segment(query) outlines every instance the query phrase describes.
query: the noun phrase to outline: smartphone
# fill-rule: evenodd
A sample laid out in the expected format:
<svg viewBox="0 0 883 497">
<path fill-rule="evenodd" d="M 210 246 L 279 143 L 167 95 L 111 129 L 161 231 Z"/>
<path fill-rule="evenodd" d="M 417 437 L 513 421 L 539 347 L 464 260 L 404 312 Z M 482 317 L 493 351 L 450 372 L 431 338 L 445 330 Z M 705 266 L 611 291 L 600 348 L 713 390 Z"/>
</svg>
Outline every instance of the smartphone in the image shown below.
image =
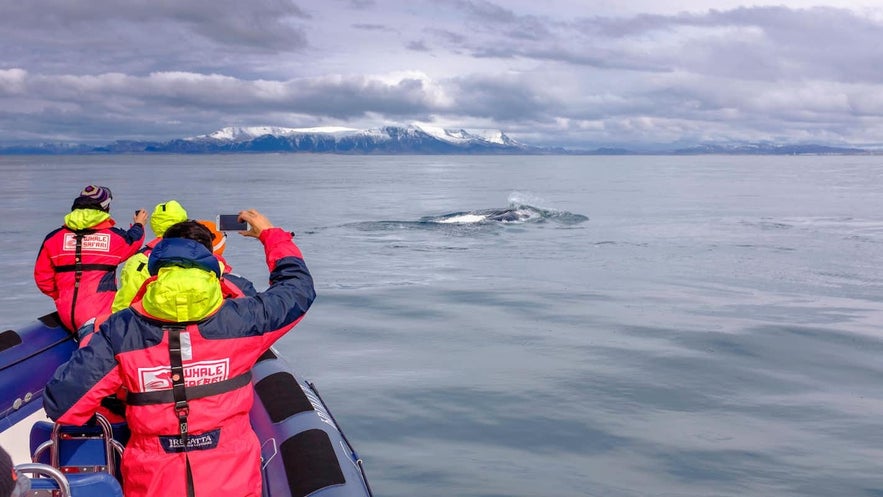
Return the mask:
<svg viewBox="0 0 883 497">
<path fill-rule="evenodd" d="M 239 216 L 238 214 L 219 214 L 217 217 L 217 226 L 219 231 L 244 231 L 248 230 L 248 226 L 246 222 L 241 222 L 238 220 Z"/>
</svg>

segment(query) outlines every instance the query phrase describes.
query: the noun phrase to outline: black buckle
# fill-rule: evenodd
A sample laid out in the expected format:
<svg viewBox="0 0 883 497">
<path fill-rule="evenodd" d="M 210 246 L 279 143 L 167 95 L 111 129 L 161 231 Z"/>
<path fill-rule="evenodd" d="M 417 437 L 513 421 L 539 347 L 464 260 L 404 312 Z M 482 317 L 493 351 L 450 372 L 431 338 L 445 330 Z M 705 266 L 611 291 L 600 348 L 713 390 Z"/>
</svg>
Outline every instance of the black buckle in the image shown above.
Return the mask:
<svg viewBox="0 0 883 497">
<path fill-rule="evenodd" d="M 179 433 L 181 441 L 185 446 L 187 445 L 188 433 L 189 429 L 187 419 L 189 412 L 189 404 L 185 401 L 179 401 L 175 403 L 174 408 L 179 421 Z"/>
<path fill-rule="evenodd" d="M 179 401 L 175 403 L 175 411 L 179 419 L 186 418 L 189 414 L 189 404 L 185 401 Z"/>
</svg>

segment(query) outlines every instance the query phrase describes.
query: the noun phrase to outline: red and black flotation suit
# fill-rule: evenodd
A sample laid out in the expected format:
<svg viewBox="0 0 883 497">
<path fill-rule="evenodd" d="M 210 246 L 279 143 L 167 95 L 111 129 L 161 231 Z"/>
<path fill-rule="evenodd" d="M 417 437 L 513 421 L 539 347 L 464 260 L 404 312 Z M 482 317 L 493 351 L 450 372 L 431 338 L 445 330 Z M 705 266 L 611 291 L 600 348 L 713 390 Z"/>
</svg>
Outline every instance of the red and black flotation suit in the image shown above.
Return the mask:
<svg viewBox="0 0 883 497">
<path fill-rule="evenodd" d="M 109 310 L 117 288 L 115 272 L 117 266 L 138 251 L 143 241 L 144 231 L 141 224 L 135 224 L 128 230 L 117 228 L 113 220 L 105 216 L 104 220 L 85 228 L 75 229 L 66 224 L 47 235 L 42 244 L 34 267 L 34 279 L 39 289 L 54 300 L 62 324 L 73 332 L 88 320 Z"/>
</svg>

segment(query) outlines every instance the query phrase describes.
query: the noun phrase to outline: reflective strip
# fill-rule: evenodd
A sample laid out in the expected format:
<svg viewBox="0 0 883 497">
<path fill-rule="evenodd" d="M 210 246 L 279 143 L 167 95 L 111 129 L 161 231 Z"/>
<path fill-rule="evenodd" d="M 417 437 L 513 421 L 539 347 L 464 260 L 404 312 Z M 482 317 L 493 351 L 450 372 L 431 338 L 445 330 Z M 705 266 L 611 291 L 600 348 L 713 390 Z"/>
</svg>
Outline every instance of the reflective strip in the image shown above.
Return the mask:
<svg viewBox="0 0 883 497">
<path fill-rule="evenodd" d="M 212 248 L 214 254 L 215 253 L 216 253 L 225 246 L 227 238 L 227 234 L 223 232 L 221 239 L 218 243 L 214 244 Z"/>
</svg>

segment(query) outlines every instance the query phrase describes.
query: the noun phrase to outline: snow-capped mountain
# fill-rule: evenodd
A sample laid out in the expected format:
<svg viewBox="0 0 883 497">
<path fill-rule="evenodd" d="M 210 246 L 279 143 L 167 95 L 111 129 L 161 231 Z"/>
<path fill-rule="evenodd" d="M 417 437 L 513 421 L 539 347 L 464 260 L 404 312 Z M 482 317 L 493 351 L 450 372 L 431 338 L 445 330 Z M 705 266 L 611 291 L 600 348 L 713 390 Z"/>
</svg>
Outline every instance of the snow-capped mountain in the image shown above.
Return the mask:
<svg viewBox="0 0 883 497">
<path fill-rule="evenodd" d="M 290 136 L 300 134 L 321 134 L 344 135 L 355 133 L 360 131 L 354 128 L 338 127 L 287 128 L 286 127 L 264 126 L 256 126 L 252 127 L 227 127 L 206 135 L 202 135 L 190 138 L 185 138 L 185 140 L 196 141 L 210 139 L 220 141 L 230 141 L 237 142 L 248 141 L 265 135 L 282 136 Z"/>
<path fill-rule="evenodd" d="M 274 151 L 328 153 L 520 153 L 538 152 L 542 149 L 527 146 L 511 139 L 499 130 L 485 131 L 475 135 L 462 129 L 454 130 L 414 124 L 406 127 L 391 126 L 372 129 L 360 129 L 341 127 L 291 128 L 267 126 L 243 127 L 227 127 L 211 133 L 172 141 L 155 147 L 150 151 L 181 152 L 193 152 Z"/>
<path fill-rule="evenodd" d="M 546 155 L 551 154 L 574 155 L 633 155 L 649 154 L 682 155 L 717 154 L 738 155 L 786 155 L 813 154 L 818 155 L 883 154 L 881 150 L 811 144 L 741 143 L 675 145 L 665 148 L 643 148 L 631 149 L 606 147 L 584 150 L 531 146 L 515 141 L 499 130 L 470 131 L 413 124 L 405 127 L 391 126 L 368 129 L 333 127 L 292 128 L 272 126 L 226 127 L 207 134 L 162 142 L 121 140 L 102 146 L 71 143 L 49 143 L 0 145 L 0 155 L 33 154 L 52 154 L 178 153 L 191 154 L 235 153 L 293 153 L 366 154 L 390 155 L 397 154 L 477 154 Z"/>
<path fill-rule="evenodd" d="M 529 146 L 515 141 L 499 130 L 487 130 L 473 133 L 460 128 L 456 130 L 413 124 L 405 127 L 394 126 L 366 129 L 333 126 L 325 127 L 293 128 L 273 126 L 227 127 L 207 134 L 170 140 L 165 142 L 119 140 L 104 146 L 78 145 L 63 149 L 58 145 L 40 145 L 0 148 L 0 154 L 7 153 L 180 153 L 194 154 L 229 153 L 299 153 L 364 154 L 539 154 L 564 153 L 564 149 Z"/>
</svg>

